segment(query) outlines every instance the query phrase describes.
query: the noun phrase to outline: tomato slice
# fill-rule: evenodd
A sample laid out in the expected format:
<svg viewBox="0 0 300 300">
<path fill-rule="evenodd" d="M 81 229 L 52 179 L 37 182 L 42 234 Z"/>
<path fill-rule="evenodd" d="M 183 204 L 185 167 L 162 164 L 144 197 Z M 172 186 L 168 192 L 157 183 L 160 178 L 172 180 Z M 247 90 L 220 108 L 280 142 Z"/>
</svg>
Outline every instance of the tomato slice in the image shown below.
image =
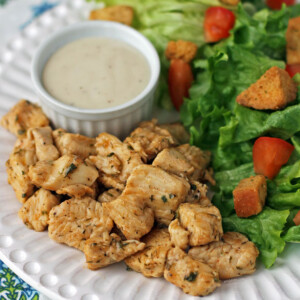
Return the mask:
<svg viewBox="0 0 300 300">
<path fill-rule="evenodd" d="M 215 6 L 217 7 L 211 7 L 206 10 L 204 22 L 204 28 L 205 38 L 206 42 L 216 42 L 224 38 L 228 38 L 230 34 L 229 31 L 234 27 L 235 21 L 235 15 L 229 10 L 222 7 Z"/>
<path fill-rule="evenodd" d="M 275 10 L 279 10 L 281 9 L 283 4 L 286 4 L 288 6 L 293 5 L 295 4 L 295 0 L 267 0 L 266 2 L 269 7 Z"/>
<path fill-rule="evenodd" d="M 294 149 L 294 146 L 287 142 L 283 140 L 278 138 L 266 137 L 259 137 L 255 142 L 253 148 L 253 156 L 254 170 L 256 174 L 261 174 L 271 179 L 275 177 L 279 173 L 280 169 L 283 165 L 287 163 Z"/>
<path fill-rule="evenodd" d="M 300 73 L 300 64 L 292 64 L 290 65 L 286 65 L 286 70 L 292 78 L 298 73 Z"/>
<path fill-rule="evenodd" d="M 193 80 L 193 76 L 191 66 L 187 63 L 180 59 L 176 59 L 171 61 L 169 70 L 168 81 L 169 93 L 172 101 L 176 109 L 179 111 L 180 107 L 183 103 L 184 98 L 189 96 L 189 90 L 192 84 Z"/>
<path fill-rule="evenodd" d="M 299 210 L 293 219 L 294 222 L 296 226 L 300 225 L 300 210 Z"/>
</svg>

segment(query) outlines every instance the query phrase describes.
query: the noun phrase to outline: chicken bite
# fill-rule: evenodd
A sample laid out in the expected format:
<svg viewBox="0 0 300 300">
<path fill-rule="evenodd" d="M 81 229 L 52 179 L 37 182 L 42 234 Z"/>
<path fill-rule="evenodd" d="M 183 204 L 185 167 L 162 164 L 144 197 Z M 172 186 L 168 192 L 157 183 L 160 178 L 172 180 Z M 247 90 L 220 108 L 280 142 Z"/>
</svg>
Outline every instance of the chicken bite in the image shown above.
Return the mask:
<svg viewBox="0 0 300 300">
<path fill-rule="evenodd" d="M 196 44 L 189 41 L 179 40 L 177 41 L 169 41 L 165 52 L 165 55 L 168 60 L 179 59 L 181 59 L 187 63 L 190 63 L 195 57 L 197 53 L 198 48 Z"/>
<path fill-rule="evenodd" d="M 49 217 L 49 228 L 48 226 L 49 237 L 59 243 L 63 243 L 76 248 L 82 251 L 84 250 L 84 245 L 88 239 L 101 237 L 104 232 L 110 232 L 113 227 L 113 222 L 104 212 L 100 203 L 89 197 L 81 199 L 70 199 L 63 202 L 59 205 L 54 207 L 50 212 Z"/>
<path fill-rule="evenodd" d="M 288 104 L 296 99 L 297 91 L 297 85 L 292 79 L 286 71 L 275 66 L 268 70 L 254 83 L 250 87 L 244 91 L 236 98 L 236 102 L 243 106 L 253 108 L 259 110 L 276 110 L 284 108 Z"/>
<path fill-rule="evenodd" d="M 98 200 L 98 201 L 102 203 L 109 202 L 110 202 L 118 198 L 121 194 L 122 193 L 118 190 L 114 189 L 108 189 L 110 190 L 106 191 L 99 195 Z"/>
<path fill-rule="evenodd" d="M 74 184 L 63 187 L 57 190 L 56 191 L 57 194 L 67 195 L 71 197 L 77 198 L 90 197 L 94 199 L 96 199 L 98 194 L 98 185 L 96 180 L 91 186 L 88 186 L 84 184 Z"/>
<path fill-rule="evenodd" d="M 182 249 L 187 249 L 189 245 L 189 238 L 190 234 L 189 231 L 188 231 L 182 227 L 178 219 L 174 219 L 170 224 L 168 228 L 168 230 L 170 234 L 171 241 L 173 246 L 176 246 Z"/>
<path fill-rule="evenodd" d="M 96 150 L 95 145 L 96 139 L 88 137 L 78 134 L 69 133 L 62 129 L 58 129 L 53 131 L 53 135 L 55 144 L 61 155 L 77 155 L 83 159 L 87 158 L 91 155 L 96 155 Z"/>
<path fill-rule="evenodd" d="M 244 235 L 236 232 L 226 232 L 220 241 L 211 243 L 210 244 L 190 249 L 188 254 L 194 259 L 208 264 L 219 273 L 220 279 L 228 279 L 244 275 L 251 274 L 255 271 L 255 265 L 259 252 L 254 244 L 247 239 Z"/>
<path fill-rule="evenodd" d="M 172 136 L 168 130 L 164 129 L 157 125 L 157 120 L 153 119 L 152 121 L 146 121 L 139 124 L 139 127 L 134 130 L 130 135 L 130 136 L 125 139 L 124 142 L 134 149 L 140 155 L 144 162 L 150 161 L 152 159 L 161 151 L 166 148 L 168 148 L 176 144 Z"/>
<path fill-rule="evenodd" d="M 181 123 L 172 123 L 170 124 L 160 124 L 159 127 L 168 131 L 172 136 L 176 144 L 184 144 L 189 143 L 190 137 L 190 135 Z"/>
<path fill-rule="evenodd" d="M 37 160 L 35 148 L 35 144 L 31 138 L 27 137 L 26 139 L 18 140 L 17 141 L 11 154 L 10 155 L 9 159 L 6 163 L 6 168 L 8 176 L 8 182 L 13 188 L 16 194 L 17 199 L 22 203 L 23 203 L 33 194 L 35 189 L 34 185 L 31 181 L 29 175 L 29 167 L 36 163 Z"/>
<path fill-rule="evenodd" d="M 123 5 L 114 5 L 116 6 L 111 6 L 91 11 L 89 19 L 92 20 L 100 20 L 113 21 L 121 23 L 126 25 L 131 26 L 133 19 L 134 15 L 134 11 L 132 7 Z"/>
<path fill-rule="evenodd" d="M 27 200 L 18 213 L 19 216 L 27 227 L 36 231 L 43 231 L 47 228 L 49 219 L 49 213 L 52 208 L 56 206 L 60 203 L 59 199 L 49 191 L 41 188 L 37 191 Z"/>
<path fill-rule="evenodd" d="M 54 160 L 58 159 L 60 155 L 57 149 L 54 145 L 53 142 L 52 133 L 52 129 L 48 126 L 44 127 L 42 127 L 29 129 L 29 134 L 32 134 L 35 143 L 37 159 L 40 161 L 47 160 Z"/>
<path fill-rule="evenodd" d="M 77 156 L 73 155 L 65 155 L 54 161 L 39 161 L 34 165 L 29 167 L 29 176 L 31 180 L 36 186 L 40 186 L 46 189 L 54 191 L 62 189 L 73 185 L 75 189 L 75 187 L 80 188 L 84 185 L 90 187 L 92 186 L 98 177 L 98 173 L 97 169 L 93 166 L 87 163 Z M 79 191 L 77 189 L 76 193 Z"/>
<path fill-rule="evenodd" d="M 176 247 L 171 249 L 168 253 L 166 266 L 164 272 L 164 278 L 171 283 L 182 289 L 186 293 L 195 296 L 204 296 L 209 294 L 213 292 L 220 284 L 217 271 L 216 271 L 208 265 L 196 260 L 189 256 L 183 251 Z"/>
<path fill-rule="evenodd" d="M 135 168 L 128 179 L 126 187 L 122 195 L 130 195 L 133 197 L 141 199 L 146 203 L 148 207 L 152 208 L 154 212 L 155 218 L 158 222 L 163 224 L 168 225 L 175 216 L 175 212 L 180 204 L 185 201 L 187 195 L 190 188 L 190 186 L 187 181 L 183 179 L 168 173 L 160 168 L 149 165 L 142 165 Z"/>
<path fill-rule="evenodd" d="M 26 137 L 26 131 L 30 128 L 49 126 L 49 120 L 38 105 L 32 103 L 27 100 L 20 100 L 6 115 L 2 117 L 0 124 L 5 128 L 17 136 L 17 137 L 22 138 Z"/>
<path fill-rule="evenodd" d="M 141 273 L 147 277 L 162 277 L 163 275 L 166 262 L 167 254 L 171 247 L 170 236 L 167 229 L 160 229 L 156 228 L 150 232 L 150 233 L 143 237 L 141 241 L 146 244 L 145 248 L 141 251 L 125 259 L 125 263 L 132 269 L 137 272 Z"/>
<path fill-rule="evenodd" d="M 286 39 L 287 45 L 286 43 L 287 57 L 287 64 L 299 64 L 300 62 L 300 17 L 295 17 L 297 18 L 293 18 L 289 19 L 288 27 L 287 30 L 286 35 Z"/>
<path fill-rule="evenodd" d="M 100 176 L 99 179 L 101 183 L 108 188 L 112 187 L 120 190 L 124 189 L 126 182 L 129 176 L 132 172 L 135 167 L 142 164 L 140 156 L 128 145 L 122 142 L 116 137 L 107 133 L 101 133 L 96 139 L 96 144 L 97 156 L 90 156 L 89 159 L 97 167 L 100 172 Z"/>
<path fill-rule="evenodd" d="M 211 242 L 215 241 L 219 241 L 223 233 L 222 224 L 222 220 L 221 215 L 218 209 L 214 206 L 209 206 L 205 207 L 198 204 L 183 203 L 179 206 L 177 214 L 178 214 L 178 221 L 174 220 L 170 225 L 169 230 L 172 242 L 179 248 L 183 247 L 186 248 L 186 235 L 185 231 L 189 233 L 188 242 L 190 246 L 195 246 L 204 245 Z M 179 233 L 184 238 L 179 240 Z M 179 229 L 179 226 L 181 226 L 183 230 Z M 176 224 L 171 224 L 174 222 Z"/>
<path fill-rule="evenodd" d="M 208 188 L 206 184 L 201 183 L 197 181 L 191 181 L 190 184 L 191 187 L 190 188 L 188 195 L 186 199 L 186 202 L 191 203 L 196 203 L 201 205 L 202 206 L 211 206 L 212 204 L 210 200 L 207 196 L 207 190 Z"/>
<path fill-rule="evenodd" d="M 147 207 L 145 201 L 140 197 L 133 195 L 125 195 L 123 194 L 113 201 L 107 202 L 102 204 L 105 211 L 111 218 L 115 224 L 121 231 L 126 238 L 127 239 L 138 239 L 149 232 L 153 226 L 154 220 L 154 214 L 151 208 Z"/>
<path fill-rule="evenodd" d="M 262 210 L 264 206 L 267 193 L 267 185 L 265 177 L 262 175 L 253 176 L 241 180 L 236 188 L 233 190 L 234 206 L 237 216 L 242 217 L 248 217 L 259 214 Z"/>
<path fill-rule="evenodd" d="M 136 240 L 128 240 L 122 241 L 120 237 L 116 233 L 109 234 L 108 232 L 104 232 L 101 237 L 96 237 L 89 239 L 86 243 L 84 247 L 84 251 L 86 259 L 87 267 L 92 270 L 96 270 L 117 262 L 124 260 L 125 258 L 138 252 L 144 249 L 145 244 Z"/>
<path fill-rule="evenodd" d="M 211 152 L 207 151 L 204 151 L 199 148 L 195 146 L 192 146 L 188 144 L 184 144 L 177 147 L 176 148 L 181 154 L 185 156 L 186 160 L 193 166 L 195 170 L 190 179 L 198 181 L 201 180 L 205 179 L 206 173 L 209 171 L 206 171 L 209 165 L 211 158 Z"/>
</svg>

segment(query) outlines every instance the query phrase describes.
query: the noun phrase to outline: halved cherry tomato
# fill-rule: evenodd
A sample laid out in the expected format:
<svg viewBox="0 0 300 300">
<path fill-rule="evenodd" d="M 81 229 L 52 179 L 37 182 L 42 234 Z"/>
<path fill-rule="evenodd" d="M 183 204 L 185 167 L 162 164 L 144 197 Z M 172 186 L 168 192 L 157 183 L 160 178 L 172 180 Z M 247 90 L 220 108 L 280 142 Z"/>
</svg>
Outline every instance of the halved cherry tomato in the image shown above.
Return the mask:
<svg viewBox="0 0 300 300">
<path fill-rule="evenodd" d="M 298 225 L 296 226 L 300 225 L 300 209 L 298 212 L 293 219 L 293 220 L 295 224 L 296 225 Z"/>
<path fill-rule="evenodd" d="M 298 73 L 300 73 L 300 64 L 292 64 L 290 65 L 286 65 L 286 70 L 289 74 L 291 77 L 292 78 Z"/>
<path fill-rule="evenodd" d="M 266 2 L 269 7 L 275 10 L 280 10 L 282 6 L 284 3 L 288 6 L 293 5 L 295 4 L 295 0 L 267 0 L 267 2 Z"/>
<path fill-rule="evenodd" d="M 193 80 L 193 76 L 191 66 L 187 63 L 180 59 L 176 59 L 171 61 L 169 70 L 168 81 L 169 93 L 172 101 L 176 109 L 179 110 L 183 102 L 184 97 L 189 97 L 189 88 L 191 87 Z"/>
<path fill-rule="evenodd" d="M 280 169 L 283 165 L 287 163 L 294 149 L 294 146 L 287 142 L 279 138 L 265 137 L 259 137 L 255 142 L 253 148 L 253 156 L 254 170 L 256 174 L 261 174 L 271 179 L 275 177 L 279 173 Z"/>
<path fill-rule="evenodd" d="M 216 42 L 224 38 L 226 38 L 230 35 L 229 31 L 233 28 L 235 21 L 235 15 L 229 10 L 222 7 L 211 7 L 206 10 L 204 22 L 204 28 L 205 38 L 206 42 Z"/>
</svg>

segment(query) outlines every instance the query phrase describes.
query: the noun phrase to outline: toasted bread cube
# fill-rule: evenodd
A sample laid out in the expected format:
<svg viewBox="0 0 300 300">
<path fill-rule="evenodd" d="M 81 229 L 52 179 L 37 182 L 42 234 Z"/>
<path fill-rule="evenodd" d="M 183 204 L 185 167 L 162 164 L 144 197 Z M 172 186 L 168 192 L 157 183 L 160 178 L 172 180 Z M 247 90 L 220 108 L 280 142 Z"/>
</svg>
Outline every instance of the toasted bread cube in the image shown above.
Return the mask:
<svg viewBox="0 0 300 300">
<path fill-rule="evenodd" d="M 265 205 L 265 201 L 267 193 L 267 189 L 266 180 L 263 175 L 258 175 L 243 179 L 239 182 L 238 186 L 234 189 L 233 193 L 234 201 L 234 206 L 236 213 L 238 217 L 248 217 L 259 214 L 262 210 L 264 205 Z"/>
<path fill-rule="evenodd" d="M 1 126 L 2 126 L 15 135 L 20 138 L 25 138 L 27 129 L 32 128 L 49 126 L 49 121 L 48 119 L 39 106 L 27 100 L 21 100 L 5 115 L 4 115 L 0 122 Z"/>
<path fill-rule="evenodd" d="M 166 56 L 168 60 L 177 59 L 181 59 L 188 63 L 192 61 L 195 57 L 197 52 L 197 45 L 191 42 L 182 40 L 177 40 L 179 41 L 170 41 L 167 46 L 165 53 Z"/>
<path fill-rule="evenodd" d="M 240 0 L 220 0 L 220 2 L 226 5 L 237 6 L 239 4 Z"/>
<path fill-rule="evenodd" d="M 287 50 L 287 63 L 290 64 L 296 64 L 300 63 L 300 17 L 296 17 L 289 20 L 288 27 L 286 34 L 286 38 L 287 44 L 286 48 Z"/>
<path fill-rule="evenodd" d="M 133 8 L 129 6 L 121 5 L 116 5 L 114 6 L 106 7 L 104 8 L 91 11 L 90 16 L 90 20 L 102 20 L 119 22 L 129 26 L 131 25 L 133 20 L 134 14 Z"/>
<path fill-rule="evenodd" d="M 294 82 L 286 71 L 275 66 L 268 70 L 253 84 L 239 95 L 236 100 L 239 104 L 244 106 L 253 108 L 259 110 L 275 110 L 284 108 L 288 103 L 293 101 L 296 99 L 297 89 L 296 83 Z"/>
</svg>

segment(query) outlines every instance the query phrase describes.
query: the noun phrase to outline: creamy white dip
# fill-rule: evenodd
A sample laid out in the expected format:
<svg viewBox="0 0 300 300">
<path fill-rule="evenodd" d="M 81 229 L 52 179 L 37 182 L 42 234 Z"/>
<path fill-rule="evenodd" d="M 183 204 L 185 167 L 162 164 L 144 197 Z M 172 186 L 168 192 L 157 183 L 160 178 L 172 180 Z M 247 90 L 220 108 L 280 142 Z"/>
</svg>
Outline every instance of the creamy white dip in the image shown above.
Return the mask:
<svg viewBox="0 0 300 300">
<path fill-rule="evenodd" d="M 138 50 L 124 42 L 113 39 L 96 37 L 98 38 L 86 38 L 75 41 L 66 45 L 53 54 L 47 62 L 43 71 L 42 78 L 43 84 L 48 93 L 61 102 L 80 108 L 97 109 L 112 107 L 122 104 L 132 99 L 142 92 L 150 81 L 150 67 L 145 57 Z"/>
</svg>

